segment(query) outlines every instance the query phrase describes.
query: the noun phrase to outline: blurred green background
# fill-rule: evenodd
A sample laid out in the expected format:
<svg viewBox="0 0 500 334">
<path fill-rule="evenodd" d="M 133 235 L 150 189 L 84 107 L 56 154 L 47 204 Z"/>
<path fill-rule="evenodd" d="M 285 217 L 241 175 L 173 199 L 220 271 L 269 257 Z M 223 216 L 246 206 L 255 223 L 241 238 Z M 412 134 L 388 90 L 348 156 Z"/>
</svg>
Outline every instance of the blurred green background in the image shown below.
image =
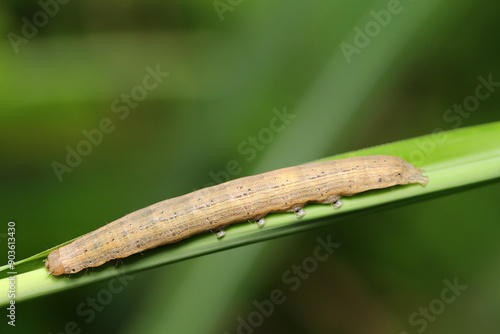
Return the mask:
<svg viewBox="0 0 500 334">
<path fill-rule="evenodd" d="M 497 121 L 500 115 L 500 91 L 494 91 L 472 111 L 461 114 L 449 110 L 475 93 L 480 76 L 500 81 L 498 30 L 499 2 L 493 1 L 305 1 L 149 1 L 112 4 L 95 1 L 59 3 L 54 0 L 34 2 L 8 0 L 0 4 L 0 27 L 3 37 L 0 52 L 0 142 L 2 187 L 0 241 L 6 255 L 7 221 L 16 221 L 17 259 L 24 258 L 95 229 L 136 209 L 221 181 L 229 161 L 237 161 L 241 169 L 231 177 L 240 177 L 306 162 L 347 151 L 449 129 Z M 108 281 L 17 304 L 16 332 L 31 333 L 253 333 L 500 333 L 500 261 L 499 183 L 448 196 L 346 220 L 322 229 L 218 253 L 131 275 L 123 289 L 111 289 Z M 341 246 L 293 291 L 281 275 L 313 255 L 317 237 L 329 237 Z M 58 178 L 53 163 L 66 164 L 68 150 L 79 149 L 90 152 Z M 286 301 L 260 317 L 258 307 L 276 288 L 284 292 Z M 445 280 L 467 286 L 453 302 L 442 303 Z M 95 145 L 84 147 L 85 131 L 94 133 L 106 118 L 113 130 L 94 137 Z M 269 131 L 277 111 L 285 111 L 291 116 L 275 131 Z M 154 69 L 167 72 L 152 89 L 153 80 L 144 78 Z M 357 50 L 347 54 L 341 45 Z"/>
</svg>

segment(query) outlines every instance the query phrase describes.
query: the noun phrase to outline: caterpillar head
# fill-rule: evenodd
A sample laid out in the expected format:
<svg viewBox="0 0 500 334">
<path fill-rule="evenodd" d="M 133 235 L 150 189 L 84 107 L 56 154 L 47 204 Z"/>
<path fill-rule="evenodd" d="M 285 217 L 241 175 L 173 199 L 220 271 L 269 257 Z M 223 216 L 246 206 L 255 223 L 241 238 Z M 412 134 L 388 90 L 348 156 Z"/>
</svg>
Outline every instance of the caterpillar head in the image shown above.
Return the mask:
<svg viewBox="0 0 500 334">
<path fill-rule="evenodd" d="M 45 263 L 46 268 L 50 271 L 51 274 L 55 276 L 60 275 L 65 273 L 64 266 L 63 266 L 61 257 L 58 248 L 50 253 Z"/>
</svg>

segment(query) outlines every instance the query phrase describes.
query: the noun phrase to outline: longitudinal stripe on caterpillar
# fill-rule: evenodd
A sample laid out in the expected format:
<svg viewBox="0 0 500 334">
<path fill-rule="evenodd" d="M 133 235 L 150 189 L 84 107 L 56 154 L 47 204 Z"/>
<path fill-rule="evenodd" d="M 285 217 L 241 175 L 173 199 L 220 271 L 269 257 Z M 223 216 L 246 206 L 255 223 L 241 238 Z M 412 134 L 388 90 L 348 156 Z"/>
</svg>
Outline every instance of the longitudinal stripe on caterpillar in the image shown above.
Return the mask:
<svg viewBox="0 0 500 334">
<path fill-rule="evenodd" d="M 265 215 L 275 212 L 295 212 L 298 218 L 305 215 L 304 206 L 309 203 L 318 203 L 333 204 L 336 209 L 342 205 L 341 197 L 354 195 L 363 191 L 413 183 L 427 184 L 428 179 L 420 169 L 398 157 L 377 155 L 313 163 L 281 169 L 253 176 L 241 178 L 157 203 L 129 214 L 79 238 L 67 245 L 50 252 L 45 264 L 53 275 L 72 274 L 89 267 L 95 267 L 113 259 L 126 257 L 142 251 L 178 241 L 203 232 L 216 231 L 219 238 L 225 235 L 224 228 L 232 224 L 245 221 L 255 221 L 259 227 L 265 225 Z"/>
</svg>

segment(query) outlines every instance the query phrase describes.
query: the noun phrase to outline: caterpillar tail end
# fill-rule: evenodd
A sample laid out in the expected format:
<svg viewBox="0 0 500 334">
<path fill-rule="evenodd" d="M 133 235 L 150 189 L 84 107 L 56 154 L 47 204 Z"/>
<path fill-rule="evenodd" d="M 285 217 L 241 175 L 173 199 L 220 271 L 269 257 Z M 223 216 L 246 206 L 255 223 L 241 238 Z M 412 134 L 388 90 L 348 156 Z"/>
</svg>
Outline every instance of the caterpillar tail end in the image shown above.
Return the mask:
<svg viewBox="0 0 500 334">
<path fill-rule="evenodd" d="M 410 179 L 412 183 L 419 183 L 423 186 L 425 186 L 428 182 L 428 176 L 423 175 L 423 174 L 425 171 L 421 169 L 418 169 L 418 173 L 416 174 L 411 178 Z"/>
<path fill-rule="evenodd" d="M 52 275 L 57 276 L 65 273 L 64 267 L 62 263 L 61 257 L 58 248 L 50 253 L 45 262 L 45 265 Z"/>
<path fill-rule="evenodd" d="M 428 182 L 428 177 L 422 174 L 426 172 L 422 169 L 417 168 L 411 164 L 410 163 L 406 163 L 404 167 L 402 172 L 403 176 L 403 180 L 404 181 L 399 184 L 417 183 L 422 184 L 420 185 L 425 186 Z"/>
</svg>

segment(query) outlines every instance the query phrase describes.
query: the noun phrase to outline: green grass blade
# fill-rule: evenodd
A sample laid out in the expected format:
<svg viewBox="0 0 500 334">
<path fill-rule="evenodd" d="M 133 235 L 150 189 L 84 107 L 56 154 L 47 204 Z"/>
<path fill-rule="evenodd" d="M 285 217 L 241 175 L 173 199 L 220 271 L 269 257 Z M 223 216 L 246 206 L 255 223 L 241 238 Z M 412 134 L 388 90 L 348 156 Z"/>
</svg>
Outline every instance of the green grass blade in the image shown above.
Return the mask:
<svg viewBox="0 0 500 334">
<path fill-rule="evenodd" d="M 500 122 L 483 125 L 444 132 L 374 147 L 335 156 L 323 160 L 337 159 L 353 156 L 384 154 L 399 156 L 426 170 L 429 180 L 426 188 L 416 184 L 368 192 L 344 199 L 344 206 L 336 211 L 329 205 L 311 205 L 306 207 L 307 215 L 298 221 L 292 213 L 275 214 L 268 216 L 268 222 L 264 228 L 258 229 L 255 224 L 243 223 L 234 225 L 228 228 L 226 237 L 219 239 L 210 234 L 200 235 L 176 244 L 168 245 L 124 259 L 122 264 L 116 266 L 112 263 L 69 277 L 52 277 L 44 267 L 43 261 L 51 250 L 46 251 L 19 262 L 15 269 L 18 274 L 16 278 L 16 302 L 88 284 L 102 280 L 151 268 L 223 250 L 278 237 L 326 225 L 353 214 L 363 213 L 385 205 L 401 205 L 407 201 L 424 199 L 446 194 L 468 186 L 497 181 L 500 177 Z M 7 291 L 9 286 L 7 265 L 0 269 L 0 291 Z M 0 298 L 0 305 L 8 304 L 7 293 L 3 293 Z"/>
</svg>

